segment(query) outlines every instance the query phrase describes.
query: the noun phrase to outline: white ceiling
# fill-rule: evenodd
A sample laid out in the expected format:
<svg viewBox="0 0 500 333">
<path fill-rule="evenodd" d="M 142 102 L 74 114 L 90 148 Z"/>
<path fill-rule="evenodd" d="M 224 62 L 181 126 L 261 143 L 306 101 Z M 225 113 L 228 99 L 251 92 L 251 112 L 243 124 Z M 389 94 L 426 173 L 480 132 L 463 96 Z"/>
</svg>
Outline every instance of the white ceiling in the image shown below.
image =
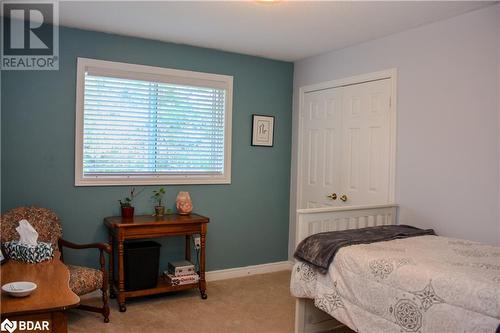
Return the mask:
<svg viewBox="0 0 500 333">
<path fill-rule="evenodd" d="M 374 39 L 454 16 L 491 4 L 492 2 L 473 1 L 461 2 L 433 2 L 429 1 L 413 2 L 321 2 L 309 1 L 299 2 L 282 0 L 274 3 L 251 1 L 224 2 L 116 1 L 72 1 L 60 3 L 60 24 L 65 26 L 205 47 L 281 60 L 293 61 L 332 50 Z"/>
</svg>

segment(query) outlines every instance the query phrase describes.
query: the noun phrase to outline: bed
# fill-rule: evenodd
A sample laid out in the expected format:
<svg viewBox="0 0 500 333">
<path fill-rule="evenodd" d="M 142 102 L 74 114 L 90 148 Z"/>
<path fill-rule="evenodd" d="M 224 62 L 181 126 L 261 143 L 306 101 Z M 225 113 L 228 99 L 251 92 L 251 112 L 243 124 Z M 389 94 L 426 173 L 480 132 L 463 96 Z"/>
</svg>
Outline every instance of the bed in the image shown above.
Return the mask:
<svg viewBox="0 0 500 333">
<path fill-rule="evenodd" d="M 296 313 L 296 332 L 317 332 L 334 327 L 340 322 L 358 332 L 494 332 L 500 324 L 500 247 L 444 237 L 426 235 L 422 236 L 343 247 L 338 251 L 325 274 L 320 273 L 317 268 L 303 262 L 296 262 L 292 271 L 291 292 L 297 298 Z M 340 230 L 370 226 L 395 224 L 395 207 L 366 208 L 359 210 L 353 209 L 349 211 L 321 211 L 313 217 L 299 218 L 297 243 L 309 235 L 334 229 Z M 320 309 L 323 314 L 314 309 Z"/>
</svg>

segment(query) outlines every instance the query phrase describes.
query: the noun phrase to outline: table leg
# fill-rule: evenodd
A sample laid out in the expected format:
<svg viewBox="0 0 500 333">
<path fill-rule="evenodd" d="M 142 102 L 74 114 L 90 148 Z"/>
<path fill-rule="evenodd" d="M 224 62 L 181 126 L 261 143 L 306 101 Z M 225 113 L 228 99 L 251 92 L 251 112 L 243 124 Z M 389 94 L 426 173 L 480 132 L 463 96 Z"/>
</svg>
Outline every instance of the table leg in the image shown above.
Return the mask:
<svg viewBox="0 0 500 333">
<path fill-rule="evenodd" d="M 67 327 L 67 316 L 65 312 L 61 311 L 57 311 L 52 313 L 51 317 L 52 321 L 52 327 L 51 332 L 56 333 L 66 333 L 68 332 Z"/>
<path fill-rule="evenodd" d="M 125 300 L 125 296 L 124 291 L 125 293 L 124 278 L 124 242 L 123 238 L 119 236 L 118 239 L 118 268 L 117 266 L 118 272 L 118 298 L 119 310 L 120 312 L 124 312 L 126 311 Z"/>
<path fill-rule="evenodd" d="M 206 234 L 204 230 L 203 230 L 200 236 L 200 241 L 201 245 L 200 252 L 200 277 L 199 284 L 200 294 L 202 299 L 207 299 L 206 289 L 205 272 L 205 244 Z"/>
<path fill-rule="evenodd" d="M 189 261 L 191 261 L 191 237 L 190 235 L 186 235 L 185 238 L 185 259 Z"/>
<path fill-rule="evenodd" d="M 114 281 L 115 283 L 114 274 L 114 251 L 113 236 L 111 232 L 112 231 L 109 231 L 108 240 L 108 242 L 111 248 L 111 252 L 109 258 L 109 284 L 110 288 L 109 289 L 110 294 L 110 298 L 115 298 L 116 296 L 114 289 Z"/>
</svg>

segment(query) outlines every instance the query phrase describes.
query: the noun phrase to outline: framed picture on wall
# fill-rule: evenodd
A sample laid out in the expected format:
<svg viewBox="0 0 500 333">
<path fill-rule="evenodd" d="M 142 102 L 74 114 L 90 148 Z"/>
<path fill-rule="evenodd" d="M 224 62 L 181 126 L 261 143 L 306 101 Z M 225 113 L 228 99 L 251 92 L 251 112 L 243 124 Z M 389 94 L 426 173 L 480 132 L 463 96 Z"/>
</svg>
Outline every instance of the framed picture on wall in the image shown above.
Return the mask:
<svg viewBox="0 0 500 333">
<path fill-rule="evenodd" d="M 252 117 L 252 137 L 251 146 L 261 146 L 272 147 L 274 139 L 274 116 L 257 115 L 255 113 Z"/>
</svg>

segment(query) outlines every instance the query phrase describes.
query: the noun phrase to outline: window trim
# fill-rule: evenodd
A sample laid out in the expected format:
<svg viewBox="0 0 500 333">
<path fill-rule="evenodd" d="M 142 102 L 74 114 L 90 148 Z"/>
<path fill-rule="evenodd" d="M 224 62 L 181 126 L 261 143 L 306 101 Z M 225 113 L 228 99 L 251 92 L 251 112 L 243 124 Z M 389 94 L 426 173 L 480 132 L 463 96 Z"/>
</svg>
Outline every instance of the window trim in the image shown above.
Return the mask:
<svg viewBox="0 0 500 333">
<path fill-rule="evenodd" d="M 164 185 L 187 184 L 231 184 L 231 154 L 232 132 L 232 106 L 233 76 L 174 69 L 100 60 L 77 57 L 75 133 L 75 186 L 109 186 L 132 185 Z M 170 83 L 204 86 L 210 86 L 226 89 L 224 124 L 224 173 L 220 175 L 197 174 L 141 176 L 137 175 L 96 176 L 84 177 L 83 172 L 83 130 L 85 74 L 89 70 L 104 73 L 133 73 L 138 80 L 148 78 Z"/>
</svg>

